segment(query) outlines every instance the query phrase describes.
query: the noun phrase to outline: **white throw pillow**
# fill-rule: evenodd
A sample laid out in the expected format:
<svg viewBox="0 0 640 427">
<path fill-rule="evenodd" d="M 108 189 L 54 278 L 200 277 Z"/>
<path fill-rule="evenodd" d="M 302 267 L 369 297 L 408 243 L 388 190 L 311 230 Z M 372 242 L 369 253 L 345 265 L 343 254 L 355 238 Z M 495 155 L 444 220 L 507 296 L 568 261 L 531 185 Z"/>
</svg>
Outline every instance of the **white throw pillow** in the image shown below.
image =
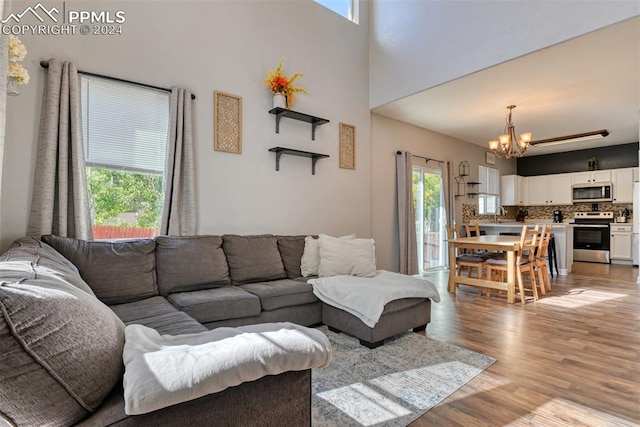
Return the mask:
<svg viewBox="0 0 640 427">
<path fill-rule="evenodd" d="M 301 261 L 301 273 L 303 277 L 313 276 L 317 276 L 320 260 L 319 240 L 309 236 L 305 237 L 305 245 Z M 355 234 L 351 234 L 349 235 L 342 236 L 337 239 L 350 240 L 355 239 Z"/>
<path fill-rule="evenodd" d="M 318 277 L 323 277 L 339 275 L 352 275 L 364 277 L 373 277 L 376 272 L 376 268 L 375 247 L 373 239 L 356 239 L 348 240 L 338 239 L 321 234 L 319 237 L 320 257 L 320 262 L 318 272 Z"/>
</svg>

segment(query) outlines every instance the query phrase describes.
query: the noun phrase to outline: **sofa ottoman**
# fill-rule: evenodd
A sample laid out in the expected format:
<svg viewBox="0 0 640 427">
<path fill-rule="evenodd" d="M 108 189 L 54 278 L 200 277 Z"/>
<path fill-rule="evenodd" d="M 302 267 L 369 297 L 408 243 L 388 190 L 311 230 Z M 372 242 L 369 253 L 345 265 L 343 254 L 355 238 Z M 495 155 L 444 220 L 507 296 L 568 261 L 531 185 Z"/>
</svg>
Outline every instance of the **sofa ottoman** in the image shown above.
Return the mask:
<svg viewBox="0 0 640 427">
<path fill-rule="evenodd" d="M 322 320 L 332 332 L 345 332 L 359 339 L 361 344 L 371 349 L 375 348 L 383 344 L 385 339 L 411 329 L 415 332 L 425 330 L 430 318 L 431 299 L 425 298 L 407 298 L 393 301 L 385 305 L 384 310 L 377 324 L 372 328 L 366 325 L 358 317 L 323 302 L 322 315 Z"/>
</svg>

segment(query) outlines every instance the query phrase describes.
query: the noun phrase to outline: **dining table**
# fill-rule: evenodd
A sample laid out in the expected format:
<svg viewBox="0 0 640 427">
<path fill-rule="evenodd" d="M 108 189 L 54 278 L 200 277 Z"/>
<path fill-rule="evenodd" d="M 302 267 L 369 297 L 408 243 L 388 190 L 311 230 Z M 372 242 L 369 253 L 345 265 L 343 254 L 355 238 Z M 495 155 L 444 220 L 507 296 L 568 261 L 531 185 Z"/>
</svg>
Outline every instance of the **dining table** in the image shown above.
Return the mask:
<svg viewBox="0 0 640 427">
<path fill-rule="evenodd" d="M 449 247 L 449 257 L 450 263 L 454 263 L 456 258 L 456 249 L 465 250 L 480 250 L 505 252 L 507 261 L 507 273 L 506 282 L 497 281 L 483 278 L 477 278 L 458 275 L 458 268 L 452 267 L 450 271 L 448 285 L 448 291 L 455 294 L 457 285 L 461 284 L 505 291 L 507 292 L 507 302 L 512 305 L 515 301 L 516 267 L 515 262 L 517 253 L 520 249 L 520 236 L 494 235 L 479 235 L 481 236 L 463 237 L 447 240 Z"/>
</svg>

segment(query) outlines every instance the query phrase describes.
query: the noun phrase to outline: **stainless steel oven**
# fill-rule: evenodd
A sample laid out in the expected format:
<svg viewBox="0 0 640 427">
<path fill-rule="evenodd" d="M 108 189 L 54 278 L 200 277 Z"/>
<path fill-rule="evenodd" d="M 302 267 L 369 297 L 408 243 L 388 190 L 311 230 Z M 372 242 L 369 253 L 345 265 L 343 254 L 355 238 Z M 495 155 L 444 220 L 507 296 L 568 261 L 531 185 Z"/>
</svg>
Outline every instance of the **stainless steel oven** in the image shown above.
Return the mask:
<svg viewBox="0 0 640 427">
<path fill-rule="evenodd" d="M 609 226 L 613 219 L 613 212 L 578 212 L 574 214 L 573 239 L 573 249 L 574 261 L 580 261 L 604 263 L 610 263 L 610 231 Z"/>
</svg>

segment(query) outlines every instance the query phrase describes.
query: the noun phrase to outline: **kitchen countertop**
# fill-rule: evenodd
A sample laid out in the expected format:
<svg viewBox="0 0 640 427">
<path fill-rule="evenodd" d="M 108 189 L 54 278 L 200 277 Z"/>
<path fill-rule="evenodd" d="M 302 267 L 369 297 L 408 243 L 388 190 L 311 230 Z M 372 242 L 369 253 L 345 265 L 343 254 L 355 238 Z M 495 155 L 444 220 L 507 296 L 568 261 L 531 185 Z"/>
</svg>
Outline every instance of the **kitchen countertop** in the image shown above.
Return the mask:
<svg viewBox="0 0 640 427">
<path fill-rule="evenodd" d="M 522 231 L 523 225 L 529 226 L 542 225 L 552 225 L 555 241 L 554 239 L 556 250 L 558 271 L 559 275 L 566 275 L 571 272 L 573 261 L 573 229 L 574 223 L 568 222 L 570 219 L 562 223 L 553 223 L 551 219 L 530 219 L 524 222 L 518 222 L 511 218 L 505 218 L 501 221 L 495 223 L 491 220 L 479 220 L 471 221 L 472 224 L 477 224 L 484 233 L 491 234 L 514 233 Z"/>
<path fill-rule="evenodd" d="M 539 225 L 551 225 L 554 227 L 563 227 L 575 225 L 572 223 L 552 223 L 551 221 L 543 220 L 530 220 L 525 222 L 509 221 L 501 221 L 497 222 L 487 221 L 475 221 L 479 226 L 502 227 L 521 227 L 524 225 L 532 225 L 530 226 Z M 474 220 L 470 223 L 474 224 Z"/>
</svg>

